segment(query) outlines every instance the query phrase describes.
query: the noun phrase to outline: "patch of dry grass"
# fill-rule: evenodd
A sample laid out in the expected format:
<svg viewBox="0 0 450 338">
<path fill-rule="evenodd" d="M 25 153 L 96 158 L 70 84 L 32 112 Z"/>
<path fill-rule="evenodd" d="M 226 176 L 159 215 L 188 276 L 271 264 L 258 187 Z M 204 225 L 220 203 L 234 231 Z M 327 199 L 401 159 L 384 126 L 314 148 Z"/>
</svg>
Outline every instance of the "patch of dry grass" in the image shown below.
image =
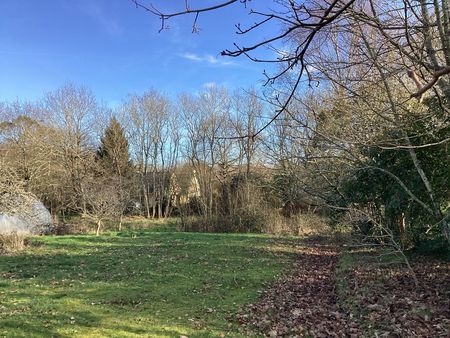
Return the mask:
<svg viewBox="0 0 450 338">
<path fill-rule="evenodd" d="M 10 253 L 22 251 L 25 247 L 25 241 L 28 236 L 29 235 L 23 232 L 12 232 L 10 233 L 1 233 L 0 236 L 0 251 L 6 253 Z"/>
</svg>

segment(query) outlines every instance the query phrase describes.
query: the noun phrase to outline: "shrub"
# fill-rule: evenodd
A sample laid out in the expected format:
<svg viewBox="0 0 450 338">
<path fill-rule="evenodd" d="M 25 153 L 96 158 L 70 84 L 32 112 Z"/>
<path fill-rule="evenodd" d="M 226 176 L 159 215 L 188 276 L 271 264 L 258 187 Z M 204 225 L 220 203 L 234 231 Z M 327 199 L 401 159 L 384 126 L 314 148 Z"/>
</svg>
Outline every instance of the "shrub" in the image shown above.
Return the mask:
<svg viewBox="0 0 450 338">
<path fill-rule="evenodd" d="M 66 216 L 64 220 L 60 220 L 52 224 L 48 232 L 41 234 L 48 235 L 46 234 L 55 235 L 65 235 L 86 234 L 90 234 L 94 232 L 95 228 L 95 223 L 79 215 L 69 215 L 71 216 Z"/>
<path fill-rule="evenodd" d="M 245 208 L 237 211 L 230 219 L 231 223 L 231 228 L 233 232 L 246 233 L 258 233 L 263 232 L 266 225 L 267 213 L 261 208 L 245 209 Z"/>
<path fill-rule="evenodd" d="M 331 232 L 331 228 L 325 217 L 320 215 L 311 213 L 303 214 L 298 214 L 292 217 L 285 217 L 278 212 L 275 211 L 268 216 L 265 221 L 266 227 L 266 231 L 277 235 L 313 236 L 314 235 L 329 235 Z"/>
<path fill-rule="evenodd" d="M 294 217 L 294 220 L 297 227 L 296 232 L 297 235 L 303 235 L 301 236 L 310 235 L 322 235 L 329 234 L 331 229 L 325 217 L 317 214 L 308 213 L 310 214 L 299 214 Z"/>
</svg>

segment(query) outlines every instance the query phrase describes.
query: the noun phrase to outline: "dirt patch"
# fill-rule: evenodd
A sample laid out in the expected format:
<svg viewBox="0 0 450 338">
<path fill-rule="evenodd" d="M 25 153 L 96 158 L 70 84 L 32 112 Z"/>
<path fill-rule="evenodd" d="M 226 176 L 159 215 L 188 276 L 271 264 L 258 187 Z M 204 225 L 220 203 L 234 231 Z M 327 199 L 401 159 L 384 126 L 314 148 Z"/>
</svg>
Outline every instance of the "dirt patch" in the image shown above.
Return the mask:
<svg viewBox="0 0 450 338">
<path fill-rule="evenodd" d="M 261 294 L 260 300 L 255 304 L 251 304 L 238 315 L 238 319 L 247 331 L 257 331 L 269 337 L 290 337 L 301 336 L 324 337 L 359 337 L 358 325 L 339 307 L 334 274 L 338 263 L 338 251 L 334 248 L 322 245 L 316 245 L 302 250 L 288 275 Z"/>
</svg>

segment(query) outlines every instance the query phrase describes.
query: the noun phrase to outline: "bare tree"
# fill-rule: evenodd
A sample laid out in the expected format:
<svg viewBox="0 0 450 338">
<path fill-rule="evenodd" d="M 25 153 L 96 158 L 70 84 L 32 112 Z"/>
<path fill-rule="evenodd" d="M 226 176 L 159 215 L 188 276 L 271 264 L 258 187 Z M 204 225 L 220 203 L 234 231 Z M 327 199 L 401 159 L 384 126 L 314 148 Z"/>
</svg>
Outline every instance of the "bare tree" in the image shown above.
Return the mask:
<svg viewBox="0 0 450 338">
<path fill-rule="evenodd" d="M 320 83 L 320 89 L 336 87 L 343 97 L 356 97 L 359 105 L 364 106 L 376 116 L 375 121 L 382 121 L 382 129 L 401 132 L 395 140 L 387 140 L 379 146 L 396 148 L 407 151 L 427 195 L 426 203 L 413 193 L 394 173 L 378 168 L 391 177 L 396 176 L 395 180 L 426 212 L 431 214 L 437 224 L 441 224 L 450 243 L 449 213 L 444 215 L 431 182 L 430 173 L 426 173 L 414 149 L 432 146 L 431 144 L 414 144 L 405 128 L 404 117 L 413 107 L 409 101 L 416 97 L 421 104 L 426 96 L 436 98 L 441 110 L 449 114 L 448 103 L 450 99 L 450 46 L 449 42 L 450 20 L 448 1 L 404 0 L 400 1 L 376 0 L 346 0 L 274 1 L 261 8 L 249 1 L 222 1 L 210 6 L 196 8 L 185 2 L 185 7 L 174 13 L 167 13 L 152 6 L 145 6 L 137 0 L 132 0 L 137 6 L 160 18 L 163 30 L 167 21 L 181 15 L 193 15 L 193 30 L 196 31 L 200 14 L 239 4 L 258 20 L 247 25 L 236 24 L 238 34 L 245 35 L 277 22 L 282 29 L 271 36 L 244 46 L 235 45 L 233 49 L 225 49 L 221 55 L 232 57 L 244 56 L 255 62 L 278 64 L 278 71 L 271 75 L 265 74 L 268 84 L 278 84 L 273 95 L 269 99 L 274 108 L 273 118 L 251 135 L 236 135 L 237 138 L 245 137 L 254 138 L 285 113 L 305 127 L 307 123 L 296 117 L 292 105 L 307 84 Z M 357 133 L 359 140 L 353 135 L 340 133 L 327 139 L 340 152 L 354 157 L 353 149 L 359 146 L 369 146 L 373 142 L 361 140 L 362 133 Z M 448 127 L 448 116 L 436 114 L 431 117 L 437 120 L 436 129 Z M 267 47 L 274 51 L 274 59 L 260 59 L 256 51 Z M 366 90 L 375 90 L 380 96 L 367 99 Z M 449 139 L 441 139 L 432 143 L 436 145 L 448 143 Z M 315 132 L 324 133 L 315 127 Z M 375 107 L 369 104 L 377 101 Z"/>
<path fill-rule="evenodd" d="M 218 177 L 215 175 L 220 171 L 224 174 L 230 169 L 231 161 L 231 141 L 223 136 L 229 135 L 230 121 L 230 103 L 228 95 L 224 89 L 216 87 L 211 87 L 200 94 L 198 98 L 186 95 L 181 97 L 180 102 L 182 115 L 186 130 L 186 141 L 184 153 L 195 170 L 200 186 L 200 200 L 202 207 L 203 216 L 210 218 L 214 210 L 214 196 L 215 192 L 214 183 Z"/>
<path fill-rule="evenodd" d="M 90 158 L 90 152 L 94 149 L 92 129 L 94 118 L 99 111 L 99 107 L 92 93 L 87 89 L 83 87 L 76 87 L 72 85 L 67 85 L 53 92 L 48 94 L 45 100 L 43 109 L 46 115 L 46 120 L 55 131 L 54 138 L 48 150 L 52 153 L 56 155 L 55 163 L 60 163 L 63 169 L 66 181 L 72 191 L 73 198 L 70 207 L 77 209 L 81 206 L 82 210 L 86 210 L 87 204 L 86 205 L 85 194 L 84 177 L 91 163 Z"/>
<path fill-rule="evenodd" d="M 145 209 L 147 217 L 167 217 L 169 210 L 169 181 L 172 173 L 177 164 L 181 137 L 176 112 L 172 107 L 168 98 L 155 91 L 150 91 L 141 96 L 132 96 L 124 109 L 125 113 L 129 118 L 128 130 L 133 157 L 140 169 L 140 178 Z"/>
<path fill-rule="evenodd" d="M 99 176 L 95 175 L 95 177 L 90 177 L 87 181 L 85 192 L 86 208 L 81 211 L 83 216 L 94 221 L 96 224 L 96 236 L 100 235 L 103 222 L 107 219 L 118 219 L 123 213 L 123 205 L 124 207 L 123 194 L 118 189 L 120 186 L 119 179 L 111 180 L 111 178 L 103 179 Z"/>
</svg>

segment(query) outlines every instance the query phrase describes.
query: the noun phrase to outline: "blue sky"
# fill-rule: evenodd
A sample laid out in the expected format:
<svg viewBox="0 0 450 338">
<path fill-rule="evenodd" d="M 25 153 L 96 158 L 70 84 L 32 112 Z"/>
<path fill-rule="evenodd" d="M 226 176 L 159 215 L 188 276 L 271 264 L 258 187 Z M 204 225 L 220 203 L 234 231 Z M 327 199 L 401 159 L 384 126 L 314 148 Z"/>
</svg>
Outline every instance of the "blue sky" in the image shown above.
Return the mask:
<svg viewBox="0 0 450 338">
<path fill-rule="evenodd" d="M 233 47 L 233 42 L 243 42 L 235 33 L 234 23 L 248 21 L 248 12 L 241 4 L 212 13 L 203 14 L 199 19 L 200 34 L 191 34 L 192 16 L 172 19 L 168 22 L 170 29 L 159 33 L 160 21 L 155 17 L 135 7 L 130 0 L 15 0 L 11 1 L 0 1 L 0 12 L 2 16 L 0 23 L 0 101 L 19 99 L 36 99 L 68 82 L 88 86 L 100 100 L 113 105 L 119 104 L 129 93 L 141 93 L 152 87 L 173 96 L 181 92 L 197 92 L 212 82 L 232 89 L 240 87 L 260 86 L 264 66 L 241 58 L 225 58 L 220 56 L 221 50 Z M 175 4 L 183 4 L 184 0 L 154 0 L 153 4 L 162 8 L 175 9 Z M 264 31 L 259 33 L 264 37 Z"/>
</svg>

